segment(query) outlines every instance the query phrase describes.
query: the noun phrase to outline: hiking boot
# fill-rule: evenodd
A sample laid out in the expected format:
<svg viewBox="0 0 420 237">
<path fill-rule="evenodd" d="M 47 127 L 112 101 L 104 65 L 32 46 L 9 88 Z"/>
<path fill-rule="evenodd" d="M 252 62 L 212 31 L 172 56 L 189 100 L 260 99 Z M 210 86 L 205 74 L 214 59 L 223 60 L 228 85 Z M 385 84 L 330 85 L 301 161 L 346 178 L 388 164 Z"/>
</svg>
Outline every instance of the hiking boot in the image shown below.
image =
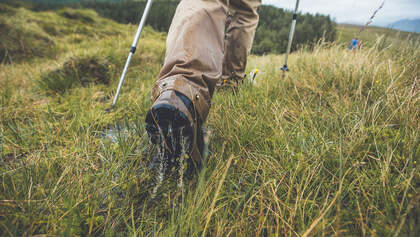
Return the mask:
<svg viewBox="0 0 420 237">
<path fill-rule="evenodd" d="M 188 162 L 187 170 L 191 173 L 194 169 L 201 167 L 201 158 L 204 145 L 203 135 L 201 127 L 202 123 L 194 108 L 194 104 L 183 94 L 173 90 L 169 90 L 163 92 L 154 103 L 147 113 L 146 120 L 146 130 L 152 143 L 157 145 L 159 153 L 157 158 L 155 157 L 152 163 L 156 163 L 156 158 L 165 165 L 164 169 L 168 172 L 174 168 L 179 168 L 181 156 Z"/>
</svg>

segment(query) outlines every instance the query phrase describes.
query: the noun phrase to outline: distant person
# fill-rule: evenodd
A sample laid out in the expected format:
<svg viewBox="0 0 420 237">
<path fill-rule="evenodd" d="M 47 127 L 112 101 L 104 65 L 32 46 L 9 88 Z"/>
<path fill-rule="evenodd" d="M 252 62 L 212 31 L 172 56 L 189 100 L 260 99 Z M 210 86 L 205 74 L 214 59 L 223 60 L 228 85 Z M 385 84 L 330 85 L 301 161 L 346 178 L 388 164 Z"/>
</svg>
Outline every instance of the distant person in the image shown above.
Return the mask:
<svg viewBox="0 0 420 237">
<path fill-rule="evenodd" d="M 359 50 L 362 49 L 363 45 L 361 41 L 362 40 L 358 40 L 358 44 L 357 47 Z"/>
<path fill-rule="evenodd" d="M 359 46 L 359 42 L 358 38 L 353 38 L 350 44 L 349 49 L 350 50 L 357 50 Z"/>
</svg>

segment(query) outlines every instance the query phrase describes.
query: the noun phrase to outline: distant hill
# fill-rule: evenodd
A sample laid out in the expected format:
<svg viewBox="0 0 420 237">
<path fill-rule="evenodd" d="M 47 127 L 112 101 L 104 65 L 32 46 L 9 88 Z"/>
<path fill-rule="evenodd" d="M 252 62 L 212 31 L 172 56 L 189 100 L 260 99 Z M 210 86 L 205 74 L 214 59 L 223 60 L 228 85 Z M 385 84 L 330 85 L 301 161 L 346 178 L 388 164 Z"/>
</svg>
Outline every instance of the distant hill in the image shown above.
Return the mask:
<svg viewBox="0 0 420 237">
<path fill-rule="evenodd" d="M 389 28 L 401 30 L 401 31 L 414 32 L 420 33 L 420 18 L 418 19 L 406 19 L 395 22 L 391 24 L 390 24 Z"/>
<path fill-rule="evenodd" d="M 378 38 L 385 37 L 382 39 L 389 43 L 396 42 L 400 42 L 405 39 L 409 36 L 418 40 L 420 40 L 420 34 L 411 32 L 402 31 L 394 28 L 396 27 L 389 28 L 374 26 L 368 26 L 365 30 L 358 34 L 362 26 L 358 25 L 344 24 L 339 24 L 337 27 L 337 36 L 336 41 L 340 43 L 347 44 L 349 43 L 351 39 L 357 36 L 363 43 L 366 46 L 371 46 L 377 42 Z"/>
<path fill-rule="evenodd" d="M 18 7 L 22 6 L 30 10 L 35 12 L 56 11 L 64 8 L 83 9 L 94 9 L 100 16 L 111 19 L 124 24 L 138 24 L 139 18 L 146 4 L 146 0 L 140 0 L 136 1 L 132 0 L 41 0 L 0 0 L 0 3 L 5 1 L 11 6 Z M 259 26 L 256 32 L 252 52 L 259 55 L 271 53 L 284 53 L 287 46 L 290 26 L 290 20 L 293 14 L 292 12 L 272 6 L 264 5 L 259 8 L 260 17 Z M 312 45 L 323 37 L 325 42 L 331 42 L 335 40 L 336 34 L 336 23 L 328 16 L 318 14 L 314 15 L 308 14 L 300 14 L 296 27 L 296 32 L 292 48 L 292 52 L 303 45 Z M 156 30 L 162 32 L 167 32 L 172 21 L 172 18 L 175 13 L 179 0 L 155 0 L 146 23 L 151 26 Z"/>
</svg>

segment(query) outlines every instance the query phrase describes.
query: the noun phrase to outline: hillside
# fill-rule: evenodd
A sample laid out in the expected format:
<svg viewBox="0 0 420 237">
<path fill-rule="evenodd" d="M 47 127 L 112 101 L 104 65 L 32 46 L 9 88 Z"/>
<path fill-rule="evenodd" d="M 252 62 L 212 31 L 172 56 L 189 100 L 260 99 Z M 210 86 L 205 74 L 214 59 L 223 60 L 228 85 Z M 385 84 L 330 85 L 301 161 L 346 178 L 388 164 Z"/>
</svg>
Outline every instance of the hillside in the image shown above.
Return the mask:
<svg viewBox="0 0 420 237">
<path fill-rule="evenodd" d="M 391 24 L 389 28 L 391 28 L 403 31 L 411 32 L 415 32 L 420 33 L 420 19 L 405 19 L 398 21 Z"/>
<path fill-rule="evenodd" d="M 348 45 L 350 42 L 350 40 L 357 36 L 357 35 L 364 45 L 370 47 L 376 44 L 379 39 L 380 39 L 382 43 L 381 47 L 387 47 L 390 45 L 395 45 L 395 46 L 408 39 L 412 39 L 415 41 L 420 40 L 420 34 L 407 32 L 375 26 L 370 26 L 368 27 L 358 35 L 359 32 L 362 26 L 345 24 L 340 24 L 337 28 L 337 42 L 342 43 Z"/>
<path fill-rule="evenodd" d="M 62 235 L 67 236 L 230 236 L 389 236 L 414 236 L 420 232 L 420 141 L 420 89 L 419 76 L 420 44 L 418 40 L 406 38 L 389 47 L 382 47 L 384 38 L 380 36 L 360 51 L 349 51 L 340 43 L 319 42 L 313 49 L 301 49 L 291 55 L 289 65 L 291 71 L 283 77 L 280 68 L 283 63 L 283 55 L 250 56 L 247 72 L 256 67 L 262 71 L 255 85 L 245 83 L 238 92 L 222 91 L 215 94 L 211 111 L 206 125 L 209 150 L 204 167 L 199 174 L 179 188 L 175 177 L 168 178 L 153 199 L 155 174 L 147 168 L 151 158 L 150 148 L 144 126 L 145 115 L 150 105 L 150 89 L 163 61 L 165 52 L 165 34 L 146 28 L 124 86 L 117 107 L 109 113 L 105 111 L 110 105 L 136 26 L 119 24 L 101 17 L 91 10 L 62 9 L 56 12 L 33 12 L 0 4 L 0 22 L 2 62 L 0 72 L 0 236 Z"/>
</svg>

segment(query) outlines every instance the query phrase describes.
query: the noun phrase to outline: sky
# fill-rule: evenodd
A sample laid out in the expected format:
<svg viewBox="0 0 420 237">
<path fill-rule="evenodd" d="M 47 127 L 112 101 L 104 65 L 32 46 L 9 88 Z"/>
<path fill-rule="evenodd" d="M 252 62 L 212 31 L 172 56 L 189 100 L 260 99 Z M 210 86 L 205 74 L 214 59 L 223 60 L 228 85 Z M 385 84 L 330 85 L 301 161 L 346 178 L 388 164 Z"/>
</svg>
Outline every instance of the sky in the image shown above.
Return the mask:
<svg viewBox="0 0 420 237">
<path fill-rule="evenodd" d="M 304 13 L 308 12 L 311 13 L 319 13 L 331 16 L 337 23 L 348 23 L 365 24 L 369 19 L 373 13 L 381 4 L 383 0 L 301 0 L 300 3 L 299 10 Z M 396 21 L 403 19 L 413 19 L 420 18 L 420 0 L 386 0 L 384 7 L 377 14 L 372 25 L 386 26 Z M 262 0 L 263 4 L 268 4 L 287 9 L 295 9 L 296 0 Z"/>
</svg>

